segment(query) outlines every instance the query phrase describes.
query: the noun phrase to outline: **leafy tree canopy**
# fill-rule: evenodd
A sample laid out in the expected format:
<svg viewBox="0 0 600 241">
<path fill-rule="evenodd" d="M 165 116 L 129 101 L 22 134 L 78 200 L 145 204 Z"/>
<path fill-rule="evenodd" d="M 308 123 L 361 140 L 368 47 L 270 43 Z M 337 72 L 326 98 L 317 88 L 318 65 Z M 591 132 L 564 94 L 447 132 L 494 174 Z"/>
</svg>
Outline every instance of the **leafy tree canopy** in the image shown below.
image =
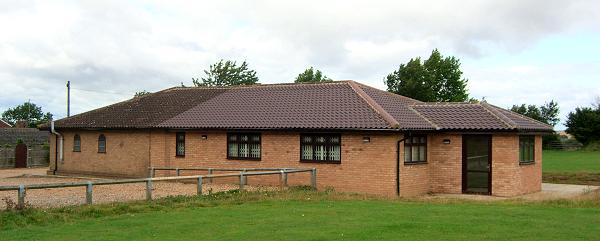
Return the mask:
<svg viewBox="0 0 600 241">
<path fill-rule="evenodd" d="M 246 85 L 250 85 L 258 83 L 258 78 L 256 75 L 256 71 L 248 69 L 248 65 L 245 60 L 239 67 L 235 61 L 226 60 L 228 61 L 220 60 L 220 61 L 210 66 L 209 70 L 204 70 L 205 76 L 199 79 L 197 78 L 192 78 L 194 86 L 223 86 Z"/>
<path fill-rule="evenodd" d="M 567 127 L 566 132 L 573 135 L 577 140 L 585 145 L 596 141 L 600 141 L 600 105 L 597 103 L 595 103 L 593 108 L 588 107 L 576 108 L 574 112 L 570 112 L 566 121 L 565 126 Z"/>
<path fill-rule="evenodd" d="M 311 68 L 307 69 L 302 73 L 297 76 L 295 80 L 295 83 L 313 83 L 326 82 L 330 82 L 333 80 L 327 77 L 328 76 L 323 75 L 321 71 L 313 69 L 313 67 L 309 67 Z"/>
<path fill-rule="evenodd" d="M 399 69 L 388 75 L 384 81 L 388 88 L 388 91 L 423 101 L 430 102 L 440 102 L 445 101 L 460 102 L 467 101 L 469 98 L 466 86 L 468 80 L 462 77 L 463 72 L 460 69 L 460 60 L 452 56 L 448 57 L 443 57 L 436 48 L 427 60 L 423 61 L 418 57 L 411 59 L 408 63 L 399 65 Z"/>
<path fill-rule="evenodd" d="M 521 114 L 550 125 L 555 126 L 560 120 L 558 116 L 559 114 L 559 108 L 557 102 L 553 101 L 548 102 L 540 106 L 520 104 L 522 105 L 512 105 L 511 111 Z"/>
<path fill-rule="evenodd" d="M 49 122 L 52 118 L 52 113 L 48 112 L 44 114 L 42 111 L 42 108 L 33 103 L 29 102 L 26 102 L 13 108 L 9 108 L 8 110 L 4 111 L 2 115 L 2 119 L 14 126 L 16 122 L 20 120 L 24 120 L 28 122 L 28 127 L 34 128 L 41 124 Z"/>
</svg>

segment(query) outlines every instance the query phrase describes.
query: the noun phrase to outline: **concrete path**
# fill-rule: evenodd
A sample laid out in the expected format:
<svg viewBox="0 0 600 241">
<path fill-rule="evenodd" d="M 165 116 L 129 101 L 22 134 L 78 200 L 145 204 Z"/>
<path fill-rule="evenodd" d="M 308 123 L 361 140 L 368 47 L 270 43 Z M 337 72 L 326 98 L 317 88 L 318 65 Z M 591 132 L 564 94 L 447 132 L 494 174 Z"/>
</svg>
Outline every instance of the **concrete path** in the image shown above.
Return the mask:
<svg viewBox="0 0 600 241">
<path fill-rule="evenodd" d="M 436 194 L 424 197 L 427 199 L 430 198 L 452 198 L 473 200 L 484 201 L 492 201 L 512 199 L 535 200 L 548 200 L 570 198 L 574 198 L 593 191 L 600 189 L 600 186 L 577 185 L 569 184 L 562 184 L 542 183 L 542 191 L 540 192 L 514 197 L 502 197 L 483 195 L 461 194 Z"/>
<path fill-rule="evenodd" d="M 543 183 L 541 192 L 524 195 L 519 197 L 524 199 L 531 200 L 546 200 L 566 198 L 571 198 L 600 189 L 599 186 L 578 185 L 568 184 L 561 184 Z"/>
<path fill-rule="evenodd" d="M 0 178 L 5 178 L 16 177 L 21 176 L 26 174 L 29 175 L 46 175 L 46 171 L 50 169 L 47 167 L 37 167 L 35 168 L 18 168 L 0 169 Z"/>
</svg>

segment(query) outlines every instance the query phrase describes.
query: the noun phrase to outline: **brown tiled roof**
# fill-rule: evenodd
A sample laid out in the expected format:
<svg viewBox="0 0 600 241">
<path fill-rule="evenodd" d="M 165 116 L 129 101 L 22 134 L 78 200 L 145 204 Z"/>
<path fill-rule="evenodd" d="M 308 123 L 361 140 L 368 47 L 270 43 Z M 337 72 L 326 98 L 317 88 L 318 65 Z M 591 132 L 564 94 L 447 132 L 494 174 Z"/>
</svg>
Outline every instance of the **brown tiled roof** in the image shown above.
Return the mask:
<svg viewBox="0 0 600 241">
<path fill-rule="evenodd" d="M 357 129 L 388 129 L 392 127 L 362 99 L 353 90 L 347 82 L 335 82 L 323 84 L 298 84 L 264 85 L 232 88 L 173 117 L 161 123 L 158 127 L 177 128 L 229 128 L 252 129 Z"/>
<path fill-rule="evenodd" d="M 214 97 L 226 91 L 226 89 L 211 88 L 209 89 L 181 88 L 172 88 L 139 97 L 76 115 L 56 121 L 55 126 L 59 128 L 152 128 L 180 113 Z"/>
<path fill-rule="evenodd" d="M 161 128 L 184 129 L 326 129 L 427 130 L 525 130 L 550 131 L 551 127 L 503 109 L 484 103 L 426 103 L 377 89 L 351 81 L 339 81 L 330 83 L 310 84 L 281 84 L 223 87 L 176 87 L 119 103 L 56 121 L 56 128 Z"/>
<path fill-rule="evenodd" d="M 13 126 L 11 125 L 5 121 L 1 119 L 0 120 L 0 128 L 10 128 Z"/>
</svg>

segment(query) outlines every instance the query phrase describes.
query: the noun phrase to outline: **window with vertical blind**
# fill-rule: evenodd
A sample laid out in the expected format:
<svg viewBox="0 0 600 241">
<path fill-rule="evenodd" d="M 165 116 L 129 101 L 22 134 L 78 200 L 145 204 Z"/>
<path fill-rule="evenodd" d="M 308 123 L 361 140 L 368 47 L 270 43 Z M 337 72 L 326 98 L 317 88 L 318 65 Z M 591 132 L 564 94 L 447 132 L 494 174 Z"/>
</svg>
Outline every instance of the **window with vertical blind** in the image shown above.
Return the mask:
<svg viewBox="0 0 600 241">
<path fill-rule="evenodd" d="M 427 135 L 415 135 L 407 138 L 404 143 L 404 163 L 422 163 L 427 162 Z"/>
<path fill-rule="evenodd" d="M 519 159 L 520 163 L 532 163 L 536 160 L 534 158 L 535 146 L 535 137 L 533 136 L 520 136 L 519 139 Z"/>
<path fill-rule="evenodd" d="M 253 160 L 260 160 L 261 156 L 261 135 L 258 133 L 227 133 L 227 158 L 230 159 Z"/>
<path fill-rule="evenodd" d="M 73 146 L 73 152 L 80 152 L 81 150 L 81 140 L 80 135 L 76 134 L 74 135 Z"/>
<path fill-rule="evenodd" d="M 98 153 L 106 153 L 106 139 L 105 135 L 101 134 L 100 133 L 98 140 Z"/>
<path fill-rule="evenodd" d="M 300 162 L 311 162 L 334 163 L 341 163 L 341 134 L 302 134 L 300 137 Z"/>
<path fill-rule="evenodd" d="M 176 135 L 176 156 L 185 156 L 185 132 L 177 132 Z"/>
</svg>

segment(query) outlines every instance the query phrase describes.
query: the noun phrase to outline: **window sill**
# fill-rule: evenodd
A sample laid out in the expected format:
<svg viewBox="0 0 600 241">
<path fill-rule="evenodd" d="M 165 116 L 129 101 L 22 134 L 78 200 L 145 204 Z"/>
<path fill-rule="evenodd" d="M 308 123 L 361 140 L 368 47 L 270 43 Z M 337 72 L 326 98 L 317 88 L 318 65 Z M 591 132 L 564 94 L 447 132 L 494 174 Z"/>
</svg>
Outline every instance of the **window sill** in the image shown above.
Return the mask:
<svg viewBox="0 0 600 241">
<path fill-rule="evenodd" d="M 74 150 L 72 151 L 78 153 L 82 151 L 76 151 Z"/>
<path fill-rule="evenodd" d="M 324 161 L 308 160 L 300 160 L 301 163 L 310 163 L 327 164 L 341 164 L 341 161 Z"/>
<path fill-rule="evenodd" d="M 241 158 L 227 157 L 227 160 L 234 160 L 238 161 L 236 160 L 245 161 L 261 161 L 260 157 L 259 159 L 251 158 Z"/>
<path fill-rule="evenodd" d="M 418 162 L 404 162 L 404 165 L 423 165 L 429 163 L 425 161 L 420 161 Z"/>
<path fill-rule="evenodd" d="M 106 154 L 106 152 L 98 152 L 98 154 Z"/>
<path fill-rule="evenodd" d="M 533 161 L 529 161 L 531 162 L 519 162 L 519 165 L 533 165 L 537 162 Z"/>
<path fill-rule="evenodd" d="M 179 158 L 185 158 L 185 155 L 177 155 L 174 157 Z"/>
</svg>

